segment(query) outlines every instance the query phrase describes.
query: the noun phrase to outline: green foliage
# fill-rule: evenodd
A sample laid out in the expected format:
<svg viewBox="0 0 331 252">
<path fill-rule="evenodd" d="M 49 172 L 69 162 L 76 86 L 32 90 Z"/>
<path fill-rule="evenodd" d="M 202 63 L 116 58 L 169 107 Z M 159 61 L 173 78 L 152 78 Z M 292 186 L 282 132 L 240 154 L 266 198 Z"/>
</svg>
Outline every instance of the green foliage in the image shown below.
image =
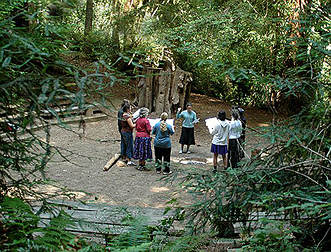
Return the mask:
<svg viewBox="0 0 331 252">
<path fill-rule="evenodd" d="M 170 233 L 175 220 L 183 220 L 183 212 L 181 207 L 175 209 L 175 213 L 170 217 L 163 220 L 156 226 L 148 226 L 146 218 L 140 215 L 133 216 L 124 209 L 125 216 L 120 223 L 125 226 L 119 235 L 112 235 L 111 232 L 108 236 L 109 238 L 107 243 L 106 250 L 117 251 L 191 251 L 195 251 L 208 242 L 208 235 L 188 236 L 181 234 L 174 235 Z M 172 204 L 176 203 L 175 198 L 167 203 Z M 164 213 L 165 214 L 172 208 L 168 207 Z M 106 229 L 104 233 L 108 233 Z"/>
<path fill-rule="evenodd" d="M 73 48 L 78 49 L 86 48 L 85 52 L 93 59 L 102 59 L 116 65 L 120 70 L 137 71 L 130 60 L 126 62 L 117 60 L 123 55 L 137 59 L 133 62 L 147 62 L 157 65 L 166 59 L 185 70 L 192 72 L 194 77 L 193 90 L 236 103 L 268 106 L 272 111 L 287 110 L 288 104 L 295 102 L 300 108 L 310 101 L 320 77 L 324 78 L 323 86 L 328 83 L 330 68 L 329 51 L 329 18 L 330 8 L 326 1 L 312 1 L 302 8 L 295 8 L 295 1 L 284 2 L 280 1 L 203 1 L 199 0 L 181 1 L 133 1 L 130 6 L 126 1 L 109 2 L 102 0 L 97 0 L 95 4 L 94 32 L 88 37 L 83 37 L 84 5 L 78 5 L 76 12 L 64 21 L 68 26 L 75 27 L 73 34 Z"/>
<path fill-rule="evenodd" d="M 261 139 L 261 146 L 255 146 L 259 151 L 258 155 L 242 162 L 240 169 L 229 169 L 216 175 L 197 170 L 188 174 L 183 182 L 183 186 L 192 193 L 196 202 L 186 209 L 191 226 L 191 234 L 213 231 L 220 237 L 230 237 L 234 235 L 234 223 L 241 222 L 243 233 L 247 235 L 247 248 L 256 251 L 283 250 L 297 251 L 302 249 L 321 250 L 330 247 L 330 184 L 329 180 L 330 168 L 330 80 L 329 75 L 330 63 L 329 56 L 330 32 L 324 28 L 331 26 L 328 19 L 330 8 L 325 2 L 314 2 L 303 10 L 295 9 L 298 20 L 292 18 L 293 7 L 282 2 L 273 2 L 265 1 L 268 5 L 267 9 L 257 2 L 239 4 L 235 1 L 226 1 L 220 10 L 211 11 L 206 6 L 187 18 L 183 25 L 166 30 L 162 41 L 174 52 L 174 56 L 184 69 L 191 69 L 195 75 L 214 81 L 213 85 L 202 82 L 200 87 L 213 92 L 223 89 L 221 93 L 231 100 L 238 98 L 237 102 L 248 102 L 258 105 L 268 105 L 275 112 L 280 109 L 279 102 L 293 113 L 301 112 L 287 121 L 259 129 L 256 137 Z M 277 225 L 272 227 L 264 219 L 274 220 Z M 249 237 L 252 231 L 254 237 Z"/>
<path fill-rule="evenodd" d="M 243 251 L 287 251 L 291 252 L 298 251 L 302 251 L 302 249 L 297 241 L 294 239 L 292 230 L 286 229 L 282 223 L 278 223 L 275 221 L 266 221 L 266 226 L 264 226 L 260 229 L 258 229 L 254 232 L 254 236 L 248 239 L 250 245 L 243 246 Z"/>
<path fill-rule="evenodd" d="M 70 97 L 72 103 L 69 109 L 77 107 L 81 110 L 97 100 L 105 105 L 109 95 L 107 88 L 120 81 L 126 81 L 125 76 L 114 70 L 114 66 L 133 72 L 142 68 L 141 63 L 148 62 L 157 64 L 163 60 L 171 60 L 185 70 L 193 72 L 195 80 L 194 89 L 226 100 L 257 105 L 268 105 L 274 112 L 278 111 L 280 103 L 289 109 L 298 111 L 305 107 L 299 115 L 285 122 L 260 129 L 258 137 L 262 137 L 267 144 L 261 147 L 260 155 L 241 163 L 241 169 L 225 171 L 216 175 L 197 171 L 186 176 L 185 186 L 195 197 L 196 203 L 186 209 L 191 225 L 191 234 L 211 231 L 222 237 L 231 237 L 234 233 L 233 223 L 242 221 L 244 233 L 247 237 L 247 249 L 256 250 L 287 250 L 308 249 L 323 250 L 330 245 L 330 120 L 330 5 L 325 1 L 313 1 L 303 9 L 295 9 L 290 1 L 203 1 L 199 0 L 183 1 L 134 1 L 131 7 L 126 6 L 127 1 L 96 1 L 95 31 L 87 37 L 82 37 L 85 5 L 72 1 L 53 1 L 61 10 L 61 15 L 52 17 L 47 14 L 46 5 L 51 1 L 29 1 L 30 5 L 24 0 L 6 1 L 0 2 L 0 109 L 5 112 L 5 120 L 0 122 L 1 228 L 1 245 L 8 250 L 67 250 L 78 245 L 71 234 L 63 230 L 73 222 L 61 211 L 55 212 L 50 222 L 45 224 L 45 228 L 40 228 L 41 216 L 23 201 L 27 196 L 37 197 L 33 186 L 48 182 L 43 175 L 54 150 L 50 143 L 50 130 L 40 114 L 47 111 L 62 123 L 62 114 L 57 112 L 60 96 Z M 201 236 L 186 236 L 169 242 L 168 235 L 174 219 L 165 220 L 160 227 L 148 227 L 142 218 L 130 217 L 123 221 L 129 229 L 111 240 L 108 248 L 119 251 L 182 250 L 196 251 L 201 243 Z M 80 69 L 62 60 L 69 49 L 85 53 L 92 61 L 99 61 L 90 69 Z M 38 123 L 44 125 L 44 140 L 33 133 L 30 129 Z M 83 250 L 100 250 L 98 246 L 82 244 Z M 183 210 L 179 207 L 178 214 L 183 218 Z M 265 223 L 265 218 L 277 220 Z M 259 224 L 259 229 L 254 229 L 254 223 Z"/>
<path fill-rule="evenodd" d="M 11 16 L 17 15 L 20 11 L 24 10 L 24 8 L 28 1 L 26 0 L 4 0 L 0 2 L 0 21 L 2 21 L 6 19 L 7 17 L 13 15 Z"/>
<path fill-rule="evenodd" d="M 158 250 L 156 251 L 174 251 L 178 252 L 182 251 L 186 251 L 190 252 L 199 251 L 199 248 L 206 243 L 206 241 L 208 238 L 208 236 L 204 236 L 198 235 L 200 236 L 196 236 L 192 235 L 194 236 L 186 236 L 178 237 L 177 239 L 173 240 L 170 241 Z"/>
<path fill-rule="evenodd" d="M 86 98 L 93 102 L 100 97 L 102 97 L 101 103 L 107 99 L 107 93 L 103 91 L 105 87 L 113 85 L 118 79 L 106 72 L 101 74 L 97 65 L 95 73 L 79 69 L 63 61 L 60 56 L 64 52 L 62 46 L 64 37 L 60 34 L 61 30 L 45 23 L 31 32 L 14 27 L 10 18 L 0 23 L 0 46 L 1 50 L 0 61 L 0 69 L 2 73 L 0 80 L 0 109 L 5 112 L 5 120 L 0 122 L 1 133 L 5 135 L 1 139 L 1 174 L 6 182 L 2 184 L 2 190 L 6 193 L 15 188 L 13 195 L 23 197 L 25 193 L 32 193 L 31 187 L 40 180 L 37 178 L 31 183 L 31 174 L 43 172 L 49 159 L 52 155 L 49 140 L 49 129 L 40 114 L 47 111 L 61 121 L 61 113 L 55 110 L 60 107 L 58 103 L 61 96 L 69 96 L 72 102 L 70 108 L 77 106 L 81 110 L 87 107 Z M 29 130 L 36 124 L 45 124 L 44 132 L 46 141 L 40 139 Z M 9 171 L 13 171 L 21 178 L 18 184 L 16 176 L 11 176 Z M 30 137 L 22 139 L 20 133 L 28 133 Z M 76 88 L 71 88 L 66 84 L 73 82 Z M 104 82 L 104 77 L 108 77 L 108 81 Z"/>
<path fill-rule="evenodd" d="M 283 123 L 261 128 L 257 137 L 261 138 L 262 146 L 256 146 L 260 153 L 249 160 L 243 160 L 239 169 L 228 169 L 215 175 L 206 172 L 196 171 L 187 175 L 184 185 L 193 194 L 196 201 L 188 210 L 192 233 L 202 232 L 210 228 L 216 232 L 218 236 L 224 237 L 233 236 L 233 225 L 238 222 L 242 223 L 243 232 L 247 234 L 254 233 L 253 238 L 247 240 L 248 248 L 259 250 L 264 246 L 271 249 L 290 249 L 296 252 L 298 247 L 316 250 L 326 248 L 330 245 L 330 217 L 331 205 L 330 182 L 329 178 L 331 161 L 329 156 L 331 146 L 330 137 L 330 104 L 320 109 L 300 114 Z M 269 226 L 276 219 L 277 228 Z M 258 230 L 253 229 L 257 224 L 261 228 Z M 270 223 L 264 220 L 269 219 Z"/>
<path fill-rule="evenodd" d="M 183 22 L 179 25 L 162 31 L 159 42 L 163 44 L 173 52 L 173 56 L 177 64 L 186 70 L 192 71 L 195 78 L 194 90 L 236 102 L 273 106 L 275 102 L 278 106 L 287 96 L 296 97 L 298 101 L 307 102 L 312 95 L 311 88 L 316 85 L 316 80 L 322 72 L 321 66 L 329 53 L 328 49 L 330 34 L 324 27 L 329 27 L 328 15 L 330 8 L 325 3 L 313 2 L 303 10 L 293 9 L 293 5 L 278 1 L 274 2 L 266 1 L 268 8 L 258 2 L 248 2 L 228 1 L 220 6 L 201 4 L 200 8 L 193 9 L 188 13 L 183 10 Z M 296 12 L 299 17 L 298 21 L 293 19 L 292 14 Z M 279 97 L 279 101 L 274 98 L 275 94 Z M 325 67 L 329 68 L 329 63 Z"/>
<path fill-rule="evenodd" d="M 143 216 L 134 217 L 133 218 L 131 214 L 127 213 L 127 214 L 121 223 L 127 226 L 127 229 L 120 234 L 111 239 L 107 248 L 113 251 L 148 251 L 152 243 L 150 235 L 150 231 L 146 220 Z"/>
<path fill-rule="evenodd" d="M 71 248 L 80 247 L 84 243 L 65 230 L 69 227 L 73 224 L 72 218 L 60 210 L 53 213 L 50 218 L 48 223 L 40 217 L 40 214 L 44 214 L 44 212 L 37 212 L 21 199 L 5 197 L 0 201 L 1 231 L 1 243 L 2 251 L 63 251 Z M 45 226 L 43 228 L 39 226 Z"/>
<path fill-rule="evenodd" d="M 7 9 L 6 16 L 2 16 L 0 22 L 0 107 L 2 117 L 0 123 L 0 166 L 1 242 L 2 248 L 7 251 L 58 251 L 83 248 L 87 250 L 95 247 L 88 246 L 66 230 L 73 223 L 71 218 L 53 206 L 48 206 L 38 213 L 25 202 L 28 197 L 38 200 L 50 197 L 37 192 L 36 188 L 42 184 L 52 184 L 45 176 L 47 164 L 56 150 L 50 143 L 50 129 L 47 121 L 43 119 L 42 114 L 48 113 L 58 119 L 59 124 L 65 125 L 63 118 L 70 116 L 78 116 L 89 104 L 97 101 L 101 104 L 105 104 L 108 99 L 109 94 L 106 88 L 113 85 L 118 79 L 111 73 L 112 69 L 104 62 L 96 63 L 92 69 L 81 69 L 64 61 L 67 29 L 52 21 L 48 22 L 47 18 L 40 12 L 31 13 L 33 9 L 25 10 L 19 10 L 18 16 L 28 17 L 30 21 L 26 27 L 19 26 L 15 20 L 16 16 L 6 4 Z M 61 113 L 59 102 L 63 96 L 71 100 L 70 110 L 78 106 L 78 111 L 68 115 Z M 49 222 L 45 221 L 39 216 L 43 214 L 51 214 Z M 42 129 L 36 135 L 32 129 L 37 126 Z M 35 9 L 44 9 L 45 6 L 34 4 Z M 100 66 L 108 70 L 100 74 Z"/>
</svg>

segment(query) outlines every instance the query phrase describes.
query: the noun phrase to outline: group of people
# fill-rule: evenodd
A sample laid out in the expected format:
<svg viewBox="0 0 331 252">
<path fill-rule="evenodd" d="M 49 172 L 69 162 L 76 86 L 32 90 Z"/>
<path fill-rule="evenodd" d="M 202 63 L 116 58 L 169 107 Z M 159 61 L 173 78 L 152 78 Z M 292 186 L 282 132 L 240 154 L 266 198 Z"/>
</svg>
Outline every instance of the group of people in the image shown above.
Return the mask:
<svg viewBox="0 0 331 252">
<path fill-rule="evenodd" d="M 217 122 L 211 134 L 213 135 L 211 150 L 213 154 L 213 172 L 217 172 L 218 156 L 220 155 L 222 156 L 223 166 L 225 168 L 230 167 L 237 168 L 240 161 L 244 156 L 245 152 L 244 151 L 245 133 L 246 123 L 246 119 L 244 116 L 244 110 L 236 106 L 232 106 L 231 113 L 231 119 L 227 121 L 225 111 L 220 111 L 217 116 Z"/>
<path fill-rule="evenodd" d="M 170 169 L 171 141 L 170 136 L 174 134 L 174 132 L 171 125 L 166 122 L 168 118 L 168 114 L 166 112 L 162 112 L 160 121 L 154 125 L 153 130 L 147 118 L 149 111 L 147 108 L 140 108 L 138 119 L 134 120 L 131 114 L 131 109 L 129 101 L 125 100 L 118 114 L 118 126 L 121 136 L 121 149 L 122 161 L 126 163 L 130 166 L 135 166 L 131 159 L 133 158 L 139 160 L 139 166 L 136 168 L 141 171 L 145 170 L 146 160 L 152 160 L 151 134 L 155 135 L 154 145 L 156 173 L 161 173 L 162 167 L 163 165 L 163 174 L 166 175 L 173 173 Z M 136 137 L 133 145 L 133 133 L 134 127 L 136 130 Z"/>
<path fill-rule="evenodd" d="M 131 166 L 137 166 L 132 162 L 132 158 L 139 160 L 138 170 L 145 170 L 146 160 L 152 160 L 152 147 L 151 134 L 155 135 L 154 146 L 156 172 L 160 174 L 163 166 L 163 174 L 166 175 L 173 173 L 170 169 L 171 141 L 170 136 L 174 134 L 173 127 L 167 123 L 168 115 L 166 112 L 162 112 L 160 121 L 152 127 L 147 117 L 150 111 L 146 108 L 140 108 L 138 118 L 134 120 L 131 114 L 131 108 L 129 100 L 124 100 L 121 108 L 118 113 L 118 128 L 121 135 L 121 151 L 122 161 Z M 218 155 L 222 156 L 224 168 L 231 166 L 236 169 L 240 160 L 244 155 L 244 148 L 246 120 L 243 114 L 244 110 L 234 105 L 231 111 L 231 120 L 226 120 L 226 114 L 223 110 L 218 113 L 216 125 L 211 133 L 213 136 L 211 150 L 213 154 L 213 172 L 217 172 Z M 178 109 L 176 118 L 182 119 L 182 128 L 179 143 L 181 144 L 179 154 L 184 153 L 184 147 L 187 146 L 186 153 L 190 155 L 190 146 L 195 144 L 194 125 L 200 121 L 192 108 L 192 104 L 188 103 L 185 110 Z M 136 136 L 133 142 L 133 130 L 136 129 Z"/>
</svg>

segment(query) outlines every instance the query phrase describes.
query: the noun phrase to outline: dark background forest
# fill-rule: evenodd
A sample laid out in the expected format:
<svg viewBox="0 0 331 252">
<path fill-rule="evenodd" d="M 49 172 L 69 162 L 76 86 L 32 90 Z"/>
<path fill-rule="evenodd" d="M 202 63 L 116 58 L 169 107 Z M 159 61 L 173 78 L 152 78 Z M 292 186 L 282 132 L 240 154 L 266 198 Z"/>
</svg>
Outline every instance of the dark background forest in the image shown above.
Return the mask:
<svg viewBox="0 0 331 252">
<path fill-rule="evenodd" d="M 255 251 L 327 251 L 331 245 L 331 194 L 330 123 L 331 3 L 326 0 L 243 0 L 124 0 L 1 0 L 0 5 L 0 107 L 2 118 L 0 125 L 1 138 L 0 177 L 1 188 L 0 211 L 1 246 L 4 251 L 54 251 L 71 250 L 94 251 L 99 250 L 130 251 L 196 251 L 208 237 L 231 237 L 231 224 L 239 220 L 245 222 L 251 212 L 279 213 L 278 220 L 259 219 L 259 230 L 253 230 L 248 222 L 244 235 L 244 249 Z M 130 243 L 125 235 L 115 238 L 108 248 L 76 239 L 62 228 L 70 224 L 70 217 L 60 212 L 46 229 L 38 228 L 39 214 L 32 211 L 25 198 L 36 194 L 32 189 L 35 184 L 49 183 L 45 178 L 33 175 L 44 173 L 54 150 L 48 140 L 40 140 L 30 129 L 38 123 L 44 124 L 44 132 L 49 136 L 48 124 L 40 116 L 45 109 L 63 123 L 56 109 L 58 96 L 71 96 L 71 106 L 83 109 L 95 101 L 108 107 L 113 97 L 109 88 L 117 84 L 130 85 L 141 75 L 144 66 L 163 67 L 167 62 L 193 74 L 192 91 L 237 104 L 268 109 L 277 117 L 280 113 L 288 115 L 286 121 L 278 121 L 255 131 L 269 144 L 262 150 L 268 157 L 252 159 L 243 164 L 241 170 L 231 170 L 216 175 L 192 173 L 186 178 L 185 187 L 194 195 L 208 195 L 186 209 L 186 218 L 192 225 L 176 242 L 156 243 L 146 230 L 138 235 L 134 243 Z M 45 210 L 51 208 L 45 202 Z M 207 226 L 213 231 L 204 231 Z"/>
</svg>

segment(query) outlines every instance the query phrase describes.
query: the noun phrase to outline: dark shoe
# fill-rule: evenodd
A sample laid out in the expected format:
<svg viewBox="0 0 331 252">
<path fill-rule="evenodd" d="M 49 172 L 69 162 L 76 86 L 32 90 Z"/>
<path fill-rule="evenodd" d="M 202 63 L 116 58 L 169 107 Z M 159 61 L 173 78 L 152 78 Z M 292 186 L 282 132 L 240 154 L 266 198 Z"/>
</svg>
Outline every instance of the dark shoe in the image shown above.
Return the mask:
<svg viewBox="0 0 331 252">
<path fill-rule="evenodd" d="M 145 167 L 144 166 L 140 166 L 140 164 L 137 168 L 137 170 L 142 171 L 146 170 L 145 169 Z"/>
<path fill-rule="evenodd" d="M 213 168 L 212 171 L 214 174 L 217 173 L 217 168 Z"/>
<path fill-rule="evenodd" d="M 161 174 L 161 170 L 156 170 L 157 175 L 158 174 Z"/>
</svg>

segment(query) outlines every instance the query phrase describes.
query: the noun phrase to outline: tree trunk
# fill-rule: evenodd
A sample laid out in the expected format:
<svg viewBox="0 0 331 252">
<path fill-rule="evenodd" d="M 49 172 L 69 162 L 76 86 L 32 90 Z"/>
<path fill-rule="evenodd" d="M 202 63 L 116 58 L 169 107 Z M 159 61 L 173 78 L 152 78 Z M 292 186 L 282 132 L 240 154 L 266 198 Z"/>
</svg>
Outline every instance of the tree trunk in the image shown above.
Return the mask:
<svg viewBox="0 0 331 252">
<path fill-rule="evenodd" d="M 188 72 L 184 71 L 178 68 L 173 72 L 170 67 L 160 68 L 145 67 L 143 74 L 147 77 L 141 77 L 137 85 L 137 89 L 138 107 L 146 107 L 152 112 L 159 116 L 163 112 L 167 112 L 169 115 L 173 112 L 179 107 L 184 108 L 186 103 L 189 101 L 191 90 L 191 82 L 193 81 L 192 74 Z"/>
<path fill-rule="evenodd" d="M 85 26 L 84 35 L 88 35 L 92 30 L 93 13 L 93 0 L 87 0 L 86 5 L 86 13 Z"/>
<path fill-rule="evenodd" d="M 119 57 L 120 47 L 119 27 L 118 23 L 119 24 L 121 17 L 121 13 L 120 4 L 118 0 L 113 0 L 112 2 L 114 10 L 113 14 L 114 16 L 114 20 L 112 26 L 112 54 L 111 59 L 113 63 L 116 62 Z"/>
</svg>

